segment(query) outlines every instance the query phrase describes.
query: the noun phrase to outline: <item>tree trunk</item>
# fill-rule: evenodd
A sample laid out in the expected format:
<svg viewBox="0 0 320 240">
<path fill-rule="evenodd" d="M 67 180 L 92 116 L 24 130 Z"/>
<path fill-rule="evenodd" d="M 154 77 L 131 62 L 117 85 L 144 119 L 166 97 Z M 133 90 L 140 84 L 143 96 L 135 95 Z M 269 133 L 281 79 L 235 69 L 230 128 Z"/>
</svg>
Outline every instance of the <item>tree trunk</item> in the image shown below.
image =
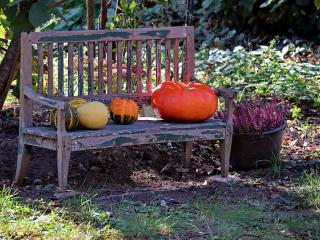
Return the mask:
<svg viewBox="0 0 320 240">
<path fill-rule="evenodd" d="M 87 13 L 87 29 L 90 30 L 94 30 L 94 0 L 88 0 L 86 1 Z"/>
<path fill-rule="evenodd" d="M 99 28 L 100 30 L 104 30 L 106 29 L 107 17 L 107 9 L 108 5 L 107 0 L 101 0 L 101 6 L 99 22 Z"/>
<path fill-rule="evenodd" d="M 20 60 L 20 34 L 15 34 L 12 39 L 9 46 L 7 51 L 0 65 L 0 111 L 1 111 L 12 82 L 15 78 L 17 72 L 19 68 Z"/>
</svg>

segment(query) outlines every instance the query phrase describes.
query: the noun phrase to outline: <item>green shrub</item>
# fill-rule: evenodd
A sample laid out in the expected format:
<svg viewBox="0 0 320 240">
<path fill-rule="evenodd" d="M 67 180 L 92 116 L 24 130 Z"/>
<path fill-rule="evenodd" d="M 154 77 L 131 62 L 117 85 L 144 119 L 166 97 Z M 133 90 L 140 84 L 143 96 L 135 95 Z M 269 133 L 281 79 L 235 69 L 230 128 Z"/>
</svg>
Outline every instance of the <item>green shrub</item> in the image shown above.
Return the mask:
<svg viewBox="0 0 320 240">
<path fill-rule="evenodd" d="M 196 57 L 200 60 L 196 62 L 198 71 L 198 77 L 204 76 L 206 82 L 215 87 L 230 87 L 239 90 L 239 98 L 250 95 L 257 94 L 261 96 L 266 96 L 275 95 L 279 97 L 283 97 L 298 105 L 304 103 L 310 103 L 315 106 L 320 106 L 320 66 L 315 64 L 291 62 L 285 60 L 282 53 L 274 48 L 274 42 L 269 46 L 262 46 L 254 51 L 248 51 L 241 47 L 236 47 L 233 51 L 227 50 L 222 50 L 214 48 L 209 50 L 203 48 Z"/>
</svg>

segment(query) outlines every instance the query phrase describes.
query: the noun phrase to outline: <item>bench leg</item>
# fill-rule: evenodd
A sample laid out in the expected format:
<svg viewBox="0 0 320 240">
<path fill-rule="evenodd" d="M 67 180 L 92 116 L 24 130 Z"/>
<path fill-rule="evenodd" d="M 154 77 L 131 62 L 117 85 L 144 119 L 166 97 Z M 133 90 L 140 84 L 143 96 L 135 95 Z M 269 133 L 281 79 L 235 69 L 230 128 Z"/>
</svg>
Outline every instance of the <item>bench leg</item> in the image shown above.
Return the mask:
<svg viewBox="0 0 320 240">
<path fill-rule="evenodd" d="M 16 168 L 15 183 L 18 184 L 22 184 L 24 178 L 27 172 L 28 167 L 29 163 L 31 146 L 26 145 L 22 142 L 24 141 L 19 141 L 18 146 L 17 166 Z"/>
<path fill-rule="evenodd" d="M 182 157 L 181 162 L 182 168 L 189 168 L 190 166 L 190 161 L 192 153 L 193 143 L 194 142 L 182 142 Z"/>
<path fill-rule="evenodd" d="M 68 187 L 68 175 L 69 165 L 71 154 L 71 145 L 70 141 L 66 138 L 62 138 L 64 139 L 60 142 L 57 142 L 57 166 L 58 174 L 59 188 L 64 191 L 66 191 Z"/>
<path fill-rule="evenodd" d="M 230 162 L 229 164 L 230 159 L 230 155 L 232 142 L 232 129 L 231 131 L 227 128 L 225 139 L 220 141 L 220 147 L 221 165 L 221 173 L 222 177 L 228 177 L 229 172 L 229 168 Z"/>
</svg>

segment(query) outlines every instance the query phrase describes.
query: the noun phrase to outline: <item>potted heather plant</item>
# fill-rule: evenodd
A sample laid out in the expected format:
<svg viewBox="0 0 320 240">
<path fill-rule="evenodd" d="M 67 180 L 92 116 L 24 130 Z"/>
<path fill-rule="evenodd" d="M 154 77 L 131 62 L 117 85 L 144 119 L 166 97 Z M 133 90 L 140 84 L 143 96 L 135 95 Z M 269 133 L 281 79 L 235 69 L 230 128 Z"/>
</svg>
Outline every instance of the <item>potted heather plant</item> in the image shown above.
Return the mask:
<svg viewBox="0 0 320 240">
<path fill-rule="evenodd" d="M 264 163 L 270 163 L 271 160 L 279 155 L 281 150 L 283 133 L 286 126 L 286 122 L 287 104 L 283 101 L 275 97 L 269 99 L 256 96 L 256 97 L 246 99 L 235 105 L 233 120 L 234 133 L 231 151 L 230 161 L 233 168 L 240 168 L 245 169 L 267 165 Z"/>
</svg>

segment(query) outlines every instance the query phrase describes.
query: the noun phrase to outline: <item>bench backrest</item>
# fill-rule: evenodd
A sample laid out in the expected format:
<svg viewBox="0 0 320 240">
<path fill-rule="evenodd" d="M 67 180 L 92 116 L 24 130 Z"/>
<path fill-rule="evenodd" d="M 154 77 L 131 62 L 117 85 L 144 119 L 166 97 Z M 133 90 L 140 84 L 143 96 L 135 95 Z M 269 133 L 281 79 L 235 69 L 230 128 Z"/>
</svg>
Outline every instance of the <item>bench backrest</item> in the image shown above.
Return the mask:
<svg viewBox="0 0 320 240">
<path fill-rule="evenodd" d="M 31 85 L 42 95 L 63 99 L 77 96 L 92 99 L 99 99 L 107 102 L 116 96 L 134 99 L 140 103 L 150 101 L 152 89 L 163 81 L 183 81 L 188 82 L 194 74 L 194 28 L 187 26 L 181 27 L 147 28 L 119 30 L 41 32 L 27 33 L 22 34 L 22 52 L 23 64 L 21 68 L 22 74 L 21 85 Z"/>
</svg>

